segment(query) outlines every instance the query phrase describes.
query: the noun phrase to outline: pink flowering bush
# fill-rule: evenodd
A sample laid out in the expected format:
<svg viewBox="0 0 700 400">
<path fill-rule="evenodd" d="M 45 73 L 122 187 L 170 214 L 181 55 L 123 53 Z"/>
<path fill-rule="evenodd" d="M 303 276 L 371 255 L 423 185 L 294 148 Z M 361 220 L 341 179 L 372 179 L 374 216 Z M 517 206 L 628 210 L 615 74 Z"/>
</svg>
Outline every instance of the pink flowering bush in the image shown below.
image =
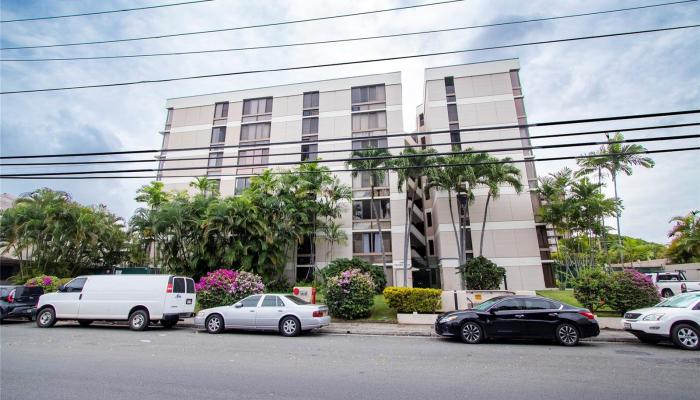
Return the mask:
<svg viewBox="0 0 700 400">
<path fill-rule="evenodd" d="M 606 299 L 609 306 L 622 314 L 629 310 L 651 306 L 659 302 L 660 298 L 656 287 L 652 282 L 649 277 L 633 269 L 626 269 L 622 271 L 613 273 L 610 277 L 610 282 Z"/>
<path fill-rule="evenodd" d="M 31 286 L 37 286 L 42 287 L 45 293 L 55 292 L 58 291 L 59 285 L 60 287 L 59 278 L 55 276 L 42 275 L 29 279 L 24 285 Z"/>
<path fill-rule="evenodd" d="M 203 276 L 196 285 L 197 298 L 201 308 L 208 308 L 234 304 L 241 299 L 253 294 L 264 293 L 265 287 L 260 276 L 248 272 L 225 269 L 218 269 L 218 270 L 210 272 Z"/>
<path fill-rule="evenodd" d="M 325 290 L 326 302 L 332 316 L 349 320 L 368 317 L 371 313 L 375 289 L 375 285 L 369 274 L 363 272 L 359 269 L 351 269 L 334 276 L 327 278 L 324 290 Z"/>
</svg>

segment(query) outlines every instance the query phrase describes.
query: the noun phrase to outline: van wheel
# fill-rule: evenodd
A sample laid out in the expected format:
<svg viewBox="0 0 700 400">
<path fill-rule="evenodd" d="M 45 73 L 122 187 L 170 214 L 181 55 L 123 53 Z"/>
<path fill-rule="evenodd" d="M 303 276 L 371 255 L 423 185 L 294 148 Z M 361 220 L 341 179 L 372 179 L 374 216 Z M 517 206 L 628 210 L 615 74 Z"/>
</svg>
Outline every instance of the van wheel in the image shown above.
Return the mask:
<svg viewBox="0 0 700 400">
<path fill-rule="evenodd" d="M 301 328 L 300 323 L 297 318 L 289 316 L 282 319 L 279 326 L 280 333 L 284 336 L 289 337 L 298 336 L 301 332 Z"/>
<path fill-rule="evenodd" d="M 208 333 L 215 334 L 221 333 L 224 328 L 224 322 L 223 317 L 218 314 L 212 314 L 206 319 L 205 324 L 206 329 Z"/>
<path fill-rule="evenodd" d="M 90 326 L 93 322 L 92 320 L 78 320 L 79 324 L 84 327 Z"/>
<path fill-rule="evenodd" d="M 52 307 L 48 307 L 43 309 L 38 313 L 36 323 L 38 327 L 43 328 L 47 328 L 52 327 L 56 322 L 55 311 Z"/>
<path fill-rule="evenodd" d="M 161 320 L 160 323 L 164 328 L 169 329 L 176 325 L 178 321 L 176 320 L 169 320 L 171 321 L 165 320 Z"/>
<path fill-rule="evenodd" d="M 143 310 L 136 310 L 130 315 L 129 320 L 129 326 L 131 330 L 138 331 L 143 331 L 148 327 L 149 323 L 149 317 L 147 312 Z"/>
</svg>

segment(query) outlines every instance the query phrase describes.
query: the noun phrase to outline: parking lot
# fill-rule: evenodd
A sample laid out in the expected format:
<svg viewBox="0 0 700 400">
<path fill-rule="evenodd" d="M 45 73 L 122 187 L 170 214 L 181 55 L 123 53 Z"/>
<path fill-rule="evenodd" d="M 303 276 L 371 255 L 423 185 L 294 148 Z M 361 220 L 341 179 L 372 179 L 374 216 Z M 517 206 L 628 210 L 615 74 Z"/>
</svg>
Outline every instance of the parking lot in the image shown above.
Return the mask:
<svg viewBox="0 0 700 400">
<path fill-rule="evenodd" d="M 60 322 L 52 329 L 38 329 L 33 323 L 7 322 L 0 327 L 2 365 L 1 398 L 6 399 L 28 398 L 75 399 L 271 398 L 277 396 L 292 399 L 326 399 L 330 397 L 341 399 L 378 398 L 518 398 L 558 399 L 576 397 L 576 393 L 585 390 L 588 398 L 697 399 L 700 354 L 676 349 L 667 345 L 652 346 L 629 343 L 584 343 L 572 349 L 548 343 L 490 343 L 467 345 L 441 338 L 344 335 L 317 332 L 294 338 L 286 338 L 270 333 L 227 332 L 219 335 L 211 335 L 188 328 L 163 329 L 158 327 L 142 332 L 132 332 L 125 326 L 107 324 L 83 327 L 71 322 Z"/>
</svg>

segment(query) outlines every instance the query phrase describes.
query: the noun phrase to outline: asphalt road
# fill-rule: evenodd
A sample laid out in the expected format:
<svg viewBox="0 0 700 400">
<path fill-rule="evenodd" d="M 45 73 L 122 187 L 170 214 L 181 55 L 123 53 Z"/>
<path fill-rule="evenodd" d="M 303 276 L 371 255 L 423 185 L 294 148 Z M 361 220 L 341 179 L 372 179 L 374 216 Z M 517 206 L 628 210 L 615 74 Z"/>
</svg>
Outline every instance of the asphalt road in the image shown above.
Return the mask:
<svg viewBox="0 0 700 400">
<path fill-rule="evenodd" d="M 678 350 L 669 346 L 653 346 L 624 343 L 585 343 L 573 349 L 546 343 L 491 343 L 470 346 L 442 338 L 309 334 L 295 338 L 285 338 L 274 334 L 233 332 L 211 335 L 186 328 L 167 330 L 156 328 L 143 332 L 133 332 L 122 326 L 94 326 L 85 328 L 72 323 L 61 323 L 50 329 L 40 329 L 29 323 L 5 323 L 0 328 L 0 396 L 1 400 L 24 399 L 278 399 L 560 399 L 697 399 L 700 388 L 700 353 Z"/>
</svg>

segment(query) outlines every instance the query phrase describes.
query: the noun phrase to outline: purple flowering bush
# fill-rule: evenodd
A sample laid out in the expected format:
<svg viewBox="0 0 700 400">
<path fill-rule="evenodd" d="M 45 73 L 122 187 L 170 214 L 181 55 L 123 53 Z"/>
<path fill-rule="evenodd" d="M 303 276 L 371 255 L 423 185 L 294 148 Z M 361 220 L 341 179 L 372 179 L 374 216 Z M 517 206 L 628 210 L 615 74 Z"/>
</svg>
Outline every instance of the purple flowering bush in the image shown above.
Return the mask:
<svg viewBox="0 0 700 400">
<path fill-rule="evenodd" d="M 327 278 L 324 289 L 326 302 L 332 316 L 349 320 L 360 318 L 365 318 L 370 316 L 375 292 L 375 285 L 369 274 L 363 272 L 359 269 L 351 269 L 334 276 Z"/>
<path fill-rule="evenodd" d="M 634 269 L 626 269 L 622 271 L 613 273 L 610 277 L 610 282 L 606 299 L 609 306 L 623 314 L 629 310 L 651 306 L 659 302 L 660 298 L 656 287 L 650 279 L 650 278 Z"/>
<path fill-rule="evenodd" d="M 248 272 L 225 269 L 218 269 L 218 270 L 210 272 L 203 276 L 196 285 L 197 299 L 202 309 L 234 304 L 241 299 L 253 294 L 264 293 L 265 287 L 260 276 Z"/>
<path fill-rule="evenodd" d="M 31 286 L 37 286 L 42 287 L 45 293 L 55 292 L 58 291 L 59 285 L 60 287 L 59 278 L 55 276 L 42 275 L 29 279 L 24 285 Z"/>
</svg>

